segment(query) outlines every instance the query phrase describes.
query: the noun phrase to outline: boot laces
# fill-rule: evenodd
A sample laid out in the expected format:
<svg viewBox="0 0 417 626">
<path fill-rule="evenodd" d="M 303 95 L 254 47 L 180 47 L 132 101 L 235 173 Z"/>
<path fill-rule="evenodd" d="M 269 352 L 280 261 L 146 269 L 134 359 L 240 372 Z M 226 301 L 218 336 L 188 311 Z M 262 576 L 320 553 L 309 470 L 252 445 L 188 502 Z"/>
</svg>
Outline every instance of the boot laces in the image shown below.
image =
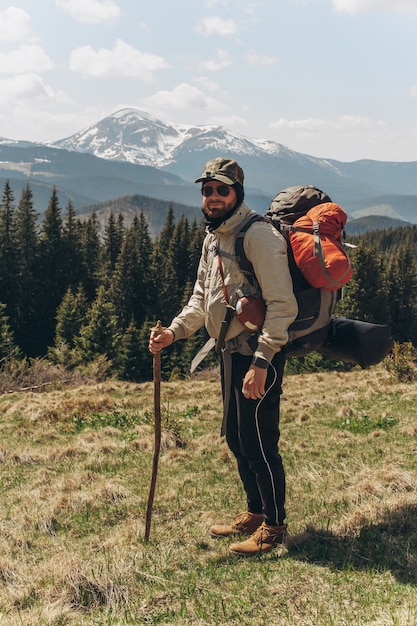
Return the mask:
<svg viewBox="0 0 417 626">
<path fill-rule="evenodd" d="M 240 524 L 248 521 L 252 518 L 250 512 L 246 511 L 239 514 L 235 517 L 233 521 L 233 525 L 236 526 L 240 525 Z"/>
<path fill-rule="evenodd" d="M 262 546 L 263 543 L 280 543 L 284 540 L 285 534 L 285 526 L 278 526 L 276 531 L 269 526 L 264 523 L 253 533 L 252 538 L 258 546 Z"/>
</svg>

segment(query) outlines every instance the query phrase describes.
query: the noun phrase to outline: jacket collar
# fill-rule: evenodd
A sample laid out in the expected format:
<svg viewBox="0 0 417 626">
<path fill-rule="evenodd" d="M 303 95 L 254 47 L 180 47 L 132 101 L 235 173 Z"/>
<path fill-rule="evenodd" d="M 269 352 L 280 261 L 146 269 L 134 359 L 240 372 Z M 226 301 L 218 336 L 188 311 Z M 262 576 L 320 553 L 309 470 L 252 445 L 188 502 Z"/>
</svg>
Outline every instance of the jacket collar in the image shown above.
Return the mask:
<svg viewBox="0 0 417 626">
<path fill-rule="evenodd" d="M 244 201 L 237 209 L 231 217 L 223 222 L 218 228 L 211 232 L 215 235 L 224 235 L 231 234 L 236 231 L 242 222 L 251 214 L 255 214 L 255 211 L 251 210 L 247 204 Z"/>
</svg>

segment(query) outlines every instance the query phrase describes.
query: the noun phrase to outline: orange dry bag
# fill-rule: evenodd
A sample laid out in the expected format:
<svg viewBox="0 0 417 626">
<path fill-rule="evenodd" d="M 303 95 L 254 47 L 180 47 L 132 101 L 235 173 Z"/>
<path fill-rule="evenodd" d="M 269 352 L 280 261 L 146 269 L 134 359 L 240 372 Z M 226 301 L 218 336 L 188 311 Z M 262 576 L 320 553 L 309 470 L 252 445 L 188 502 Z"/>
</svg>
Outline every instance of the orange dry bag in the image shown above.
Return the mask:
<svg viewBox="0 0 417 626">
<path fill-rule="evenodd" d="M 330 202 L 326 202 L 313 207 L 304 215 L 298 218 L 288 229 L 289 238 L 295 261 L 307 282 L 314 287 L 331 291 L 335 291 L 348 282 L 352 275 L 352 268 L 351 263 L 341 243 L 343 230 L 347 220 L 347 216 L 344 210 L 337 204 Z"/>
</svg>

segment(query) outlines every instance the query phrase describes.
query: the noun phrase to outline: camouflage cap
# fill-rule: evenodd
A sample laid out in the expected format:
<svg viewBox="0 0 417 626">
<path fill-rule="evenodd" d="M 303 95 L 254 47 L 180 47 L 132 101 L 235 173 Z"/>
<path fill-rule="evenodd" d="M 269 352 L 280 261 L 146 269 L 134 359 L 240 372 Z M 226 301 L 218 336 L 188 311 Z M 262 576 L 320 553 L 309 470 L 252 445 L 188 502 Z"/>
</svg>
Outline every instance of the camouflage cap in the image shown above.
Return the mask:
<svg viewBox="0 0 417 626">
<path fill-rule="evenodd" d="M 222 157 L 218 157 L 207 162 L 202 173 L 201 177 L 195 180 L 195 183 L 211 180 L 215 180 L 230 185 L 237 183 L 243 186 L 244 176 L 243 171 L 236 161 Z"/>
</svg>

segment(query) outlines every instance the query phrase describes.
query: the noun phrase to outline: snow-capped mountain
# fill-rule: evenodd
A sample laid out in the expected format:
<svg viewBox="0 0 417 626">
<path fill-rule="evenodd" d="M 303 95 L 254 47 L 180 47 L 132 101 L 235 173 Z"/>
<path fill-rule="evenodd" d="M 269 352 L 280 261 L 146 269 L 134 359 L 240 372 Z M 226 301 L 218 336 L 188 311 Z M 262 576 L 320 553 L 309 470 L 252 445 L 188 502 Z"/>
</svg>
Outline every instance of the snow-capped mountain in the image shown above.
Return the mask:
<svg viewBox="0 0 417 626">
<path fill-rule="evenodd" d="M 69 137 L 55 142 L 54 146 L 74 151 L 91 153 L 101 158 L 125 161 L 136 164 L 165 168 L 176 161 L 179 153 L 212 149 L 215 153 L 231 152 L 255 156 L 266 155 L 277 155 L 281 152 L 292 153 L 288 149 L 272 141 L 251 139 L 226 130 L 219 126 L 210 125 L 192 126 L 180 125 L 160 120 L 145 112 L 130 108 L 121 110 L 107 117 Z"/>
<path fill-rule="evenodd" d="M 256 192 L 270 197 L 285 186 L 298 183 L 323 185 L 330 195 L 336 188 L 346 188 L 351 179 L 333 162 L 295 152 L 285 146 L 269 140 L 248 138 L 218 126 L 210 125 L 193 126 L 179 125 L 158 119 L 145 112 L 130 108 L 118 111 L 70 137 L 54 142 L 53 147 L 76 152 L 84 152 L 106 160 L 149 166 L 172 173 L 188 181 L 194 180 L 206 161 L 218 155 L 229 156 L 237 159 L 244 169 L 249 186 Z M 365 183 L 358 183 L 359 188 L 353 197 L 360 197 L 374 193 L 374 189 Z"/>
</svg>

